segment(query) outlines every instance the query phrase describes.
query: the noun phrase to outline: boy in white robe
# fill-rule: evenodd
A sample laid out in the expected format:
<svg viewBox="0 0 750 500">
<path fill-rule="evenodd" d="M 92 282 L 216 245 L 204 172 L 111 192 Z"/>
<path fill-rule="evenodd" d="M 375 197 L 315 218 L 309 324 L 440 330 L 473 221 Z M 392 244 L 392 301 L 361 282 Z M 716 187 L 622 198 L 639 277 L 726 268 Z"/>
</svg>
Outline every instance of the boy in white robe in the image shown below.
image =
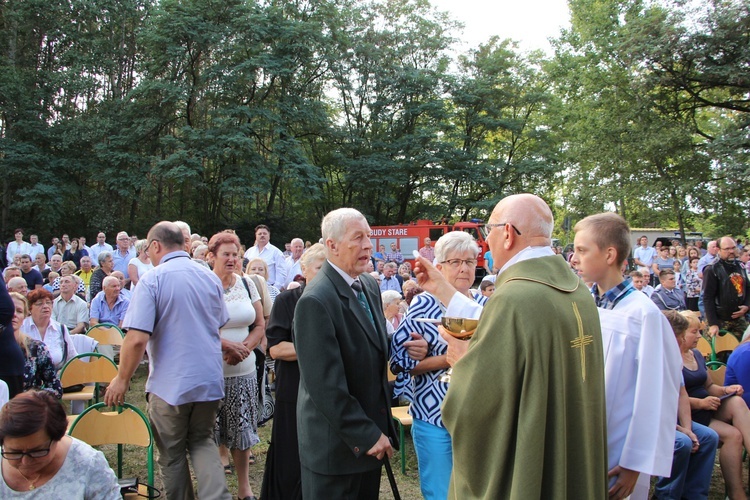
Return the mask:
<svg viewBox="0 0 750 500">
<path fill-rule="evenodd" d="M 647 498 L 650 475 L 669 476 L 671 469 L 682 362 L 669 322 L 649 298 L 635 289 L 631 280 L 624 280 L 622 272 L 623 263 L 630 252 L 629 227 L 623 218 L 612 212 L 586 217 L 575 226 L 575 253 L 572 262 L 581 273 L 584 281 L 593 283 L 592 292 L 599 308 L 605 359 L 605 380 L 610 488 L 609 498 Z"/>
</svg>

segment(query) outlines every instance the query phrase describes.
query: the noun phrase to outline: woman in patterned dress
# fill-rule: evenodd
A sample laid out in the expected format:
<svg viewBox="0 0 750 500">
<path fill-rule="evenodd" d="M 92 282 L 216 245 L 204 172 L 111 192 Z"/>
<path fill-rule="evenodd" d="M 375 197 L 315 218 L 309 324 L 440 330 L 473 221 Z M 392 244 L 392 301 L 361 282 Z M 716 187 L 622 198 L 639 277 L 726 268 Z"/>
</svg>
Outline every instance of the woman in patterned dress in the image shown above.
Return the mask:
<svg viewBox="0 0 750 500">
<path fill-rule="evenodd" d="M 255 499 L 249 483 L 249 460 L 252 447 L 260 441 L 257 434 L 258 408 L 258 388 L 255 367 L 255 357 L 252 351 L 261 341 L 265 334 L 265 324 L 260 304 L 260 297 L 252 281 L 235 273 L 242 261 L 239 253 L 240 241 L 234 233 L 222 232 L 214 235 L 209 242 L 208 258 L 213 265 L 213 271 L 221 279 L 224 290 L 224 298 L 229 314 L 229 320 L 220 330 L 223 348 L 234 346 L 240 350 L 247 349 L 251 352 L 243 361 L 235 365 L 224 364 L 225 396 L 217 414 L 216 442 L 230 449 L 237 475 L 238 483 L 238 498 L 243 499 Z"/>
<path fill-rule="evenodd" d="M 15 307 L 15 313 L 13 319 L 13 326 L 16 340 L 22 350 L 25 362 L 23 385 L 23 391 L 32 389 L 47 390 L 60 399 L 63 393 L 61 384 L 47 348 L 42 342 L 32 339 L 21 333 L 21 326 L 25 318 L 30 314 L 27 300 L 23 295 L 14 292 L 10 294 Z"/>
</svg>

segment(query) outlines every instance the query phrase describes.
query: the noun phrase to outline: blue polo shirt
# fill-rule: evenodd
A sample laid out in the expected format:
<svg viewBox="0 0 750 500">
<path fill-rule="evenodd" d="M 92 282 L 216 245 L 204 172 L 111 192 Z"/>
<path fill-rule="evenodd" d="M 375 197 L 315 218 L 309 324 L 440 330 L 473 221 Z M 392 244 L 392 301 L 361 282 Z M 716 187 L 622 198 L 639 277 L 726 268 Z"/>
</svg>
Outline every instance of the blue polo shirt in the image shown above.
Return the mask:
<svg viewBox="0 0 750 500">
<path fill-rule="evenodd" d="M 114 263 L 113 271 L 121 271 L 127 279 L 128 275 L 128 266 L 131 259 L 136 257 L 136 252 L 131 246 L 123 257 L 118 248 L 115 248 L 112 254 L 113 256 L 113 265 Z"/>
<path fill-rule="evenodd" d="M 110 309 L 105 296 L 105 292 L 101 290 L 91 302 L 90 313 L 90 318 L 95 318 L 101 323 L 110 323 L 115 325 L 119 325 L 121 320 L 124 319 L 126 313 L 129 307 L 130 301 L 121 294 L 119 294 L 114 306 Z"/>
<path fill-rule="evenodd" d="M 140 277 L 138 285 L 133 292 L 129 307 L 124 319 L 123 329 L 139 329 L 150 334 L 147 350 L 150 362 L 149 376 L 146 385 L 146 392 L 153 393 L 171 405 L 218 400 L 224 397 L 223 362 L 219 330 L 229 319 L 223 296 L 223 289 L 219 278 L 210 270 L 193 262 L 185 251 L 175 251 L 164 256 L 160 264 Z"/>
</svg>

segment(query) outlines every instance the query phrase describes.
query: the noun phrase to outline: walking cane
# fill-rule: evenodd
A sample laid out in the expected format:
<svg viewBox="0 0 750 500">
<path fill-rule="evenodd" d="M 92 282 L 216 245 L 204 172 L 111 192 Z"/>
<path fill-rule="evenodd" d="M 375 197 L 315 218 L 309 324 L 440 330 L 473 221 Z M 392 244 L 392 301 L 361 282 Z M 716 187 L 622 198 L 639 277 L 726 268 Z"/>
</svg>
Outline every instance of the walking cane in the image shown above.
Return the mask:
<svg viewBox="0 0 750 500">
<path fill-rule="evenodd" d="M 394 474 L 389 460 L 387 456 L 384 456 L 384 464 L 391 488 L 393 494 L 394 500 L 401 500 Z"/>
<path fill-rule="evenodd" d="M 387 454 L 383 456 L 386 471 L 391 488 L 393 494 L 394 500 L 401 500 L 394 474 Z M 390 438 L 389 438 L 392 446 L 394 441 Z M 400 444 L 403 446 L 403 443 Z"/>
</svg>

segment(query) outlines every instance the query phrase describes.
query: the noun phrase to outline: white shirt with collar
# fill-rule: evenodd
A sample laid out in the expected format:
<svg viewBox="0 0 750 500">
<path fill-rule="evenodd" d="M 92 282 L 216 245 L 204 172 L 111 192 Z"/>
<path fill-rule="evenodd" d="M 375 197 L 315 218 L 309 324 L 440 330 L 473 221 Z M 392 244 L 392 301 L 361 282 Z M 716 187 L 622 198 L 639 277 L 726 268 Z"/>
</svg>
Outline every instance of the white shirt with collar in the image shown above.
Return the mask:
<svg viewBox="0 0 750 500">
<path fill-rule="evenodd" d="M 328 261 L 328 262 L 338 273 L 346 282 L 349 287 L 354 283 L 355 279 L 353 278 L 329 260 Z M 354 295 L 354 292 L 352 288 L 352 292 Z"/>
<path fill-rule="evenodd" d="M 257 258 L 263 259 L 267 266 L 268 272 L 268 278 L 267 283 L 275 286 L 280 289 L 285 286 L 287 274 L 287 266 L 286 261 L 281 251 L 276 247 L 269 242 L 261 251 L 256 244 L 251 247 L 245 252 L 244 257 L 250 260 Z"/>
<path fill-rule="evenodd" d="M 31 315 L 24 320 L 20 330 L 29 337 L 44 343 L 49 351 L 51 360 L 57 369 L 62 368 L 62 360 L 68 361 L 78 354 L 67 329 L 63 332 L 60 324 L 51 318 L 43 338 L 36 326 Z M 67 342 L 67 358 L 63 354 L 63 346 Z"/>
<path fill-rule="evenodd" d="M 287 274 L 286 279 L 284 284 L 284 288 L 287 288 L 289 284 L 293 281 L 295 276 L 302 274 L 301 267 L 301 257 L 295 262 L 291 256 L 286 259 L 287 269 Z"/>
<path fill-rule="evenodd" d="M 43 253 L 44 255 L 45 251 L 44 246 L 39 243 L 35 243 L 37 244 L 29 244 L 29 247 L 28 254 L 30 257 L 32 262 L 34 261 L 35 257 L 38 253 Z"/>
</svg>

